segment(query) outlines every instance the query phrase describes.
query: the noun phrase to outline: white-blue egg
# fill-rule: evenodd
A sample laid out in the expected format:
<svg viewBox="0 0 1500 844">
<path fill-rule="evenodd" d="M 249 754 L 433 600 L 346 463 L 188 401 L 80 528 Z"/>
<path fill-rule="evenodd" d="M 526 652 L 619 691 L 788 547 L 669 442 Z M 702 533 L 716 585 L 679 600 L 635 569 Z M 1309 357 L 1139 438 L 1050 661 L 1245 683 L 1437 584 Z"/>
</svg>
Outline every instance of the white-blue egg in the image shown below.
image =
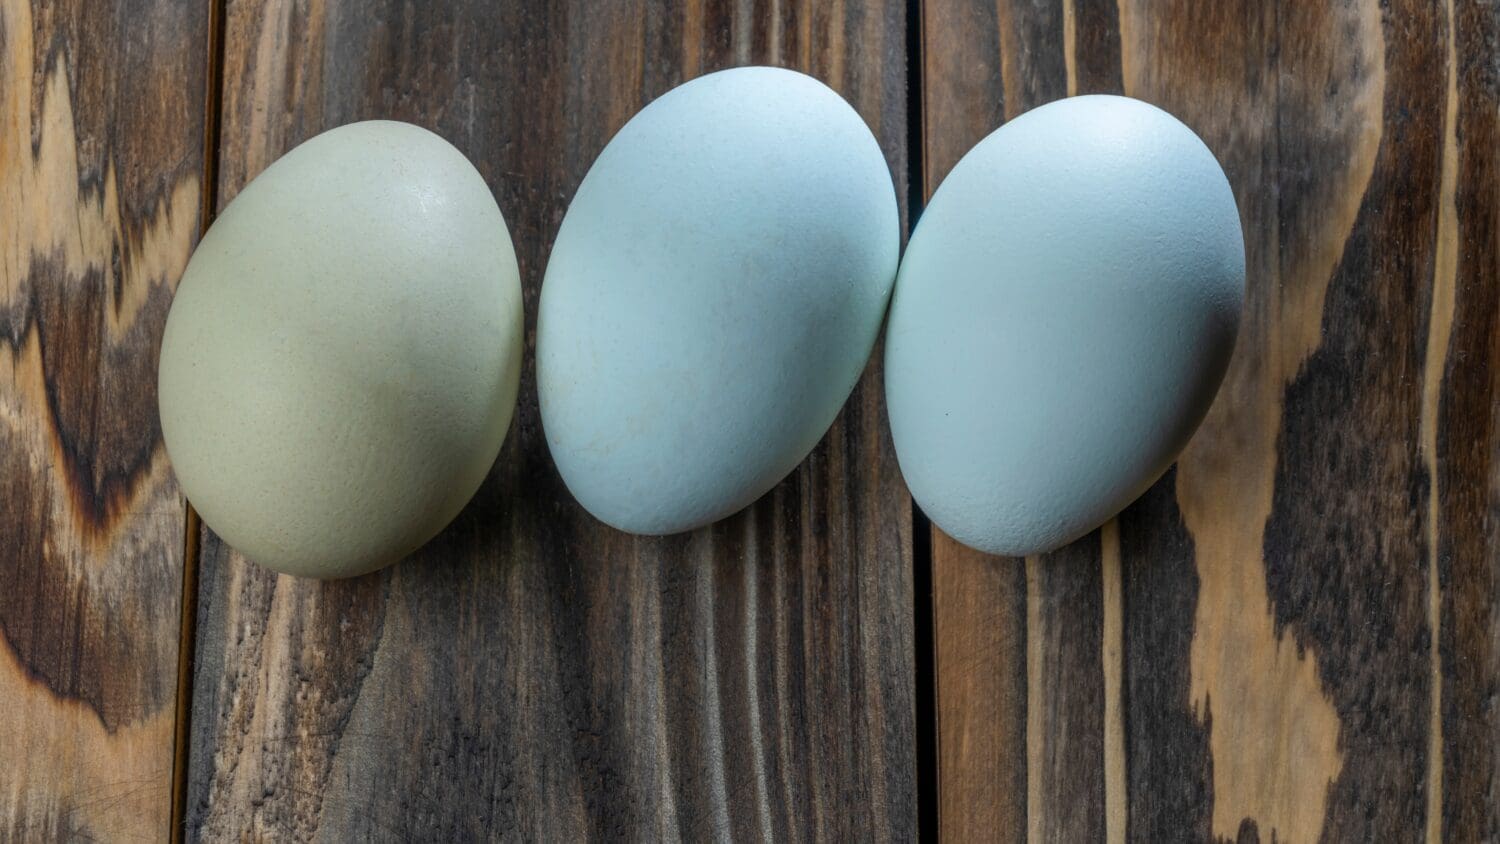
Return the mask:
<svg viewBox="0 0 1500 844">
<path fill-rule="evenodd" d="M 702 526 L 746 507 L 792 471 L 826 432 L 859 377 L 873 348 L 897 268 L 901 226 L 893 184 L 882 150 L 861 117 L 838 94 L 809 76 L 786 70 L 753 66 L 714 73 L 679 86 L 644 108 L 609 142 L 579 187 L 556 238 L 541 291 L 537 335 L 537 373 L 541 415 L 550 452 L 567 487 L 584 507 L 603 522 L 634 534 L 670 534 Z"/>
<path fill-rule="evenodd" d="M 900 467 L 915 500 L 938 527 L 964 544 L 989 553 L 1020 555 L 1050 550 L 1084 535 L 1122 510 L 1168 469 L 1208 410 L 1232 355 L 1244 293 L 1244 246 L 1237 208 L 1229 183 L 1211 152 L 1191 130 L 1165 111 L 1134 99 L 1086 95 L 1056 102 L 1018 116 L 976 145 L 944 180 L 920 218 L 901 266 L 887 327 L 885 359 L 887 406 Z"/>
</svg>

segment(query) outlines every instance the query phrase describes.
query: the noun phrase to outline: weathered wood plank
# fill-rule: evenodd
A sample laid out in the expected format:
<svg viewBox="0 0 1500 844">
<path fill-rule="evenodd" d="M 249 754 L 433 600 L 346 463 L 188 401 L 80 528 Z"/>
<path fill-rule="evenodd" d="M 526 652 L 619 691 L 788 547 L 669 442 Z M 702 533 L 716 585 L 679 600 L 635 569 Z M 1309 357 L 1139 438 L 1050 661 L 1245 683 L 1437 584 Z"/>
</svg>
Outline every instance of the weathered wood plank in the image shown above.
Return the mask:
<svg viewBox="0 0 1500 844">
<path fill-rule="evenodd" d="M 526 839 L 770 837 L 778 840 L 911 838 L 916 824 L 910 512 L 886 433 L 877 366 L 873 366 L 833 430 L 799 472 L 744 514 L 690 536 L 636 539 L 597 525 L 572 502 L 546 455 L 528 352 L 521 402 L 505 451 L 477 499 L 435 543 L 391 571 L 348 582 L 320 584 L 270 576 L 205 533 L 188 807 L 190 835 L 207 838 L 250 836 L 403 839 L 469 839 L 504 834 Z M 408 120 L 433 128 L 469 154 L 494 189 L 513 232 L 531 315 L 551 242 L 573 190 L 604 143 L 641 105 L 683 80 L 725 65 L 759 62 L 804 68 L 842 91 L 871 124 L 905 188 L 905 8 L 899 3 L 560 2 L 543 4 L 232 1 L 228 6 L 221 182 L 223 202 L 289 146 L 327 127 L 374 116 Z"/>
<path fill-rule="evenodd" d="M 981 840 L 988 836 L 1019 837 L 1026 831 L 1028 790 L 1027 766 L 1017 761 L 1027 754 L 1027 590 L 1025 566 L 1008 561 L 1002 564 L 962 546 L 933 527 L 933 594 L 935 637 L 938 734 L 938 826 L 941 839 L 958 841 Z"/>
<path fill-rule="evenodd" d="M 1030 586 L 993 576 L 989 599 L 953 599 L 983 580 L 975 573 L 1017 565 L 956 552 L 950 541 L 934 542 L 942 818 L 945 834 L 1015 797 L 1000 793 L 1025 780 L 1027 815 L 1004 814 L 1008 834 L 1066 838 L 1094 787 L 1067 807 L 1047 801 L 1059 756 L 1035 753 L 1065 737 L 1031 709 L 1101 700 L 1092 717 L 1103 725 L 1104 833 L 1111 839 L 1407 840 L 1420 836 L 1483 840 L 1497 836 L 1497 657 L 1500 639 L 1496 533 L 1497 296 L 1497 11 L 1492 4 L 1231 2 L 1062 0 L 1055 4 L 925 0 L 926 189 L 994 122 L 1056 96 L 1059 64 L 1070 92 L 1119 90 L 1169 108 L 1199 132 L 1223 163 L 1237 192 L 1246 233 L 1249 298 L 1238 351 L 1219 402 L 1176 468 L 1107 530 L 1063 554 L 1103 559 L 1099 603 L 1073 602 L 1057 620 L 1040 611 L 1003 640 L 1026 645 L 982 649 L 942 631 L 986 624 L 1023 589 L 1034 603 L 1048 559 L 1029 563 Z M 1051 654 L 1034 640 L 1066 624 L 1098 635 L 1099 656 Z M 1023 708 L 948 692 L 964 686 L 1029 702 Z M 955 745 L 1001 756 L 961 766 Z M 1096 663 L 1105 678 L 1102 696 L 1088 667 Z M 1078 760 L 1077 782 L 1093 783 Z"/>
<path fill-rule="evenodd" d="M 1431 337 L 1424 369 L 1424 409 L 1432 423 L 1424 432 L 1424 450 L 1435 458 L 1429 500 L 1437 564 L 1428 571 L 1441 587 L 1438 634 L 1440 683 L 1435 701 L 1441 750 L 1429 764 L 1429 776 L 1440 776 L 1441 792 L 1429 796 L 1427 827 L 1451 841 L 1500 841 L 1500 613 L 1500 156 L 1500 9 L 1493 4 L 1460 0 L 1447 3 L 1447 72 Z M 1441 804 L 1441 827 L 1430 815 Z"/>
<path fill-rule="evenodd" d="M 1178 466 L 1175 500 L 1197 588 L 1186 686 L 1139 705 L 1173 706 L 1190 742 L 1204 741 L 1211 778 L 1194 810 L 1216 837 L 1257 834 L 1287 840 L 1408 840 L 1424 830 L 1430 704 L 1424 473 L 1419 454 L 1420 395 L 1430 297 L 1441 112 L 1443 32 L 1432 7 L 1412 4 L 1226 4 L 1213 17 L 1183 3 L 1121 10 L 1127 89 L 1181 114 L 1220 156 L 1236 187 L 1246 225 L 1250 292 L 1238 351 L 1221 399 Z M 1131 790 L 1133 831 L 1168 830 L 1177 819 L 1135 805 L 1164 784 L 1141 782 Z M 1149 671 L 1152 655 L 1137 652 L 1127 671 Z M 1123 532 L 1138 536 L 1152 526 L 1133 522 Z M 1163 502 L 1164 526 L 1175 520 Z"/>
<path fill-rule="evenodd" d="M 162 451 L 155 399 L 156 354 L 168 303 L 199 231 L 206 103 L 207 31 L 204 4 L 161 0 L 109 4 L 4 0 L 0 6 L 0 436 L 0 840 L 163 839 L 169 834 L 185 510 Z"/>
<path fill-rule="evenodd" d="M 937 738 L 938 797 L 937 826 L 941 839 L 957 841 L 979 840 L 997 834 L 1014 837 L 1026 830 L 1027 768 L 1014 762 L 1025 755 L 1027 715 L 1027 618 L 1025 569 L 1017 563 L 995 561 L 962 546 L 933 526 L 930 530 Z M 922 25 L 922 194 L 925 200 L 969 148 L 1004 119 L 1004 100 L 996 91 L 1000 79 L 998 18 L 994 4 L 924 2 Z"/>
<path fill-rule="evenodd" d="M 1283 288 L 1278 282 L 1279 218 L 1278 49 L 1294 52 L 1317 33 L 1277 32 L 1278 6 L 1251 1 L 1219 5 L 1211 16 L 1184 3 L 1120 6 L 1124 91 L 1165 106 L 1195 129 L 1220 159 L 1239 199 L 1246 242 L 1247 300 L 1236 354 L 1216 405 L 1178 467 L 1120 519 L 1124 584 L 1129 838 L 1136 840 L 1237 838 L 1305 841 L 1318 836 L 1338 724 L 1309 662 L 1277 634 L 1268 597 L 1262 540 L 1274 471 L 1284 375 L 1264 370 L 1281 365 L 1287 343 L 1316 344 L 1322 303 L 1311 290 L 1321 277 Z M 1371 121 L 1357 86 L 1346 86 L 1343 99 L 1310 116 L 1309 135 L 1322 131 L 1326 121 L 1340 121 L 1326 156 L 1369 154 L 1359 130 Z M 1340 234 L 1329 230 L 1299 243 L 1326 253 Z M 1315 217 L 1327 217 L 1340 192 L 1331 184 Z M 1285 733 L 1300 726 L 1307 728 L 1294 744 Z M 1286 68 L 1294 82 L 1307 67 Z"/>
<path fill-rule="evenodd" d="M 1103 627 L 1101 550 L 1096 533 L 1092 541 L 1080 541 L 1058 551 L 1026 559 L 1028 616 L 1027 623 L 1027 736 L 1028 830 L 1030 839 L 1050 841 L 1101 840 L 1105 833 L 1105 791 L 1102 641 Z"/>
<path fill-rule="evenodd" d="M 1022 560 L 991 557 L 963 548 L 934 528 L 933 561 L 937 655 L 940 827 L 944 839 L 979 840 L 997 835 L 1045 840 L 1092 840 L 1106 837 L 1106 744 L 1104 647 L 1104 584 L 1099 533 L 1055 553 Z M 1073 93 L 1118 90 L 1118 41 L 1112 11 L 1101 3 L 1006 2 L 997 3 L 925 2 L 924 7 L 925 192 L 929 196 L 964 152 L 1003 122 L 1041 104 Z"/>
</svg>

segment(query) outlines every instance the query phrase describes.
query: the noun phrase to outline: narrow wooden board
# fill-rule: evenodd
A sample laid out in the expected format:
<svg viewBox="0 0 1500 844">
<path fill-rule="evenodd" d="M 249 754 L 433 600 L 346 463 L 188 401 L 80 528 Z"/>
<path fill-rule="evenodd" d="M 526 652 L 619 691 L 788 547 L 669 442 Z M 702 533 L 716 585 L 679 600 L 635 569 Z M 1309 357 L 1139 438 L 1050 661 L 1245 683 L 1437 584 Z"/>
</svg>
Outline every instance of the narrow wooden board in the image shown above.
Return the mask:
<svg viewBox="0 0 1500 844">
<path fill-rule="evenodd" d="M 325 585 L 271 576 L 204 532 L 188 802 L 190 836 L 466 841 L 508 834 L 525 840 L 743 838 L 861 840 L 911 839 L 916 827 L 911 511 L 890 448 L 875 364 L 824 442 L 791 478 L 741 516 L 688 536 L 641 540 L 601 527 L 572 502 L 550 462 L 539 425 L 529 345 L 518 418 L 488 483 L 458 521 L 423 551 L 385 573 Z M 683 80 L 723 66 L 762 62 L 806 69 L 844 93 L 877 132 L 904 197 L 906 176 L 905 7 L 898 3 L 561 2 L 548 4 L 233 1 L 228 4 L 220 187 L 224 202 L 280 153 L 320 130 L 365 117 L 410 120 L 439 132 L 472 158 L 501 201 L 521 262 L 529 329 L 550 244 L 577 183 L 612 133 L 648 101 Z"/>
<path fill-rule="evenodd" d="M 1119 91 L 1162 105 L 1194 127 L 1219 157 L 1237 192 L 1246 233 L 1249 297 L 1238 352 L 1217 405 L 1174 471 L 1104 531 L 1041 561 L 998 560 L 964 551 L 940 536 L 933 541 L 942 833 L 957 840 L 1000 829 L 1002 837 L 1284 840 L 1488 840 L 1500 833 L 1496 770 L 1500 722 L 1494 713 L 1500 643 L 1497 438 L 1497 214 L 1497 10 L 1484 4 L 1192 2 L 1188 0 L 1036 3 L 924 0 L 925 183 L 929 194 L 960 155 L 1002 120 L 1066 92 Z"/>
<path fill-rule="evenodd" d="M 145 0 L 110 4 L 0 0 L 0 443 L 0 840 L 163 840 L 170 832 L 185 509 L 165 460 L 156 413 L 155 376 L 159 338 L 173 290 L 199 233 L 206 105 L 207 19 L 204 3 Z"/>
<path fill-rule="evenodd" d="M 1105 627 L 1105 534 L 1099 532 L 1058 552 L 1024 560 L 990 557 L 965 548 L 933 528 L 933 561 L 939 760 L 939 827 L 944 840 L 1028 837 L 1033 840 L 1096 840 L 1106 838 L 1106 780 L 1118 753 L 1107 754 L 1105 707 L 1107 680 L 1101 645 Z M 929 1 L 924 4 L 924 185 L 928 196 L 969 148 L 1004 122 L 1036 106 L 1074 93 L 1119 92 L 1118 35 L 1111 4 L 962 3 Z"/>
<path fill-rule="evenodd" d="M 1424 432 L 1424 448 L 1435 455 L 1428 500 L 1437 564 L 1428 575 L 1442 587 L 1428 599 L 1429 617 L 1439 614 L 1437 661 L 1430 666 L 1441 679 L 1434 702 L 1438 722 L 1433 725 L 1441 748 L 1428 759 L 1428 777 L 1440 781 L 1439 793 L 1427 795 L 1429 809 L 1441 805 L 1441 827 L 1428 815 L 1427 828 L 1450 841 L 1500 841 L 1500 612 L 1500 59 L 1500 7 L 1470 0 L 1448 3 L 1447 72 L 1431 326 L 1424 389 L 1424 417 L 1433 423 Z"/>
</svg>

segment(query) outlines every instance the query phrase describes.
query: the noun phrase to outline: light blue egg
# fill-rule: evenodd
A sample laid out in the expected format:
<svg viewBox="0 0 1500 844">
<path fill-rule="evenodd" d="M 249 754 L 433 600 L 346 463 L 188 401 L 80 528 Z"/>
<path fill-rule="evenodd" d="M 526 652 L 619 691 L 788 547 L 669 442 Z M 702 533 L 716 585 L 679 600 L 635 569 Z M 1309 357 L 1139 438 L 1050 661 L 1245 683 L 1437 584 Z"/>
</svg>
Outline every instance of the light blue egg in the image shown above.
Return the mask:
<svg viewBox="0 0 1500 844">
<path fill-rule="evenodd" d="M 1020 555 L 1046 551 L 1074 540 L 1111 518 L 1161 476 L 1187 442 L 1212 402 L 1233 351 L 1244 293 L 1245 263 L 1240 221 L 1229 183 L 1211 152 L 1188 127 L 1155 106 L 1124 97 L 1085 95 L 1040 107 L 1006 124 L 974 147 L 946 177 L 922 215 L 902 263 L 887 328 L 885 360 L 887 406 L 900 466 L 914 498 L 936 525 L 962 543 L 989 553 Z"/>
<path fill-rule="evenodd" d="M 707 524 L 746 507 L 793 470 L 826 432 L 861 373 L 873 348 L 897 268 L 900 226 L 894 187 L 885 158 L 865 122 L 839 95 L 813 78 L 787 70 L 757 67 L 721 71 L 684 84 L 653 102 L 625 125 L 599 156 L 578 189 L 557 236 L 541 291 L 537 336 L 537 375 L 542 419 L 548 445 L 565 484 L 588 511 L 607 524 L 637 534 L 668 534 Z"/>
</svg>

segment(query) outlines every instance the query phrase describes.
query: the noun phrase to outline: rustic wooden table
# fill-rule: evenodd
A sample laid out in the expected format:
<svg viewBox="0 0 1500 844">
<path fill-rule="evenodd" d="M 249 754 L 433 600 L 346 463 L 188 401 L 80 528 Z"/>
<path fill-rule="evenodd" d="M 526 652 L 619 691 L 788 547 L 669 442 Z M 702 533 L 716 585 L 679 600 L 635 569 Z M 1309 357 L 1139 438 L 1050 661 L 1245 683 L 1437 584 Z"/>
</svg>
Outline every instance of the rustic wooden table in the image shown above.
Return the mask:
<svg viewBox="0 0 1500 844">
<path fill-rule="evenodd" d="M 1491 0 L 872 0 L 557 0 L 529 3 L 272 0 L 0 0 L 0 839 L 521 839 L 1031 840 L 1500 841 L 1500 72 L 1500 8 Z M 385 116 L 429 126 L 469 154 L 492 187 L 516 239 L 530 321 L 550 243 L 576 185 L 609 136 L 653 96 L 705 71 L 749 62 L 798 67 L 834 85 L 863 114 L 885 150 L 909 219 L 967 147 L 1008 118 L 1069 93 L 1122 92 L 1166 106 L 1199 132 L 1227 168 L 1245 220 L 1250 294 L 1238 352 L 1218 405 L 1176 468 L 1120 518 L 1074 546 L 1035 560 L 984 558 L 939 535 L 912 507 L 894 462 L 882 404 L 878 355 L 834 428 L 797 472 L 744 514 L 688 536 L 640 540 L 597 525 L 568 497 L 544 449 L 529 361 L 516 423 L 486 486 L 457 522 L 411 560 L 374 576 L 328 584 L 276 577 L 246 562 L 195 521 L 172 480 L 155 414 L 155 353 L 173 289 L 199 235 L 248 179 L 300 140 L 347 121 Z"/>
</svg>

